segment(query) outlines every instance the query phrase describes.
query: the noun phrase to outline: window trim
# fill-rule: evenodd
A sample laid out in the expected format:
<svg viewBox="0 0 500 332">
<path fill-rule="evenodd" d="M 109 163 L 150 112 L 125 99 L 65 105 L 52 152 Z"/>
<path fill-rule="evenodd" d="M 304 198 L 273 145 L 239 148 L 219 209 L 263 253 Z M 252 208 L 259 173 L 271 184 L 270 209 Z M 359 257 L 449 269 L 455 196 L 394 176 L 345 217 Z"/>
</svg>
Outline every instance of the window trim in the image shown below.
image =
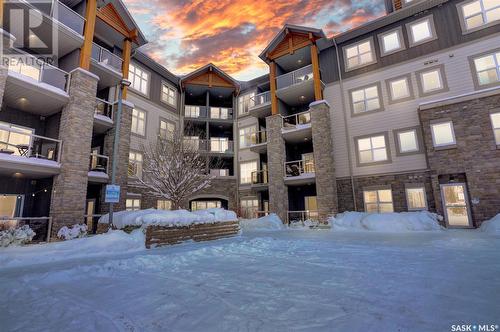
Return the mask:
<svg viewBox="0 0 500 332">
<path fill-rule="evenodd" d="M 366 209 L 365 194 L 364 196 L 365 191 L 377 191 L 377 210 L 380 215 L 380 209 L 380 202 L 379 198 L 378 191 L 383 190 L 390 190 L 391 192 L 391 200 L 393 211 L 394 212 L 395 212 L 394 205 L 394 194 L 392 188 L 393 187 L 389 184 L 390 185 L 378 185 L 366 186 L 362 188 L 363 204 L 364 212 L 368 213 L 370 213 L 366 211 Z"/>
<path fill-rule="evenodd" d="M 433 14 L 431 14 L 416 20 L 412 21 L 408 23 L 405 25 L 408 37 L 409 45 L 410 48 L 418 46 L 438 39 L 438 37 L 434 21 L 434 17 Z M 420 23 L 427 20 L 429 20 L 429 24 L 432 35 L 432 37 L 421 41 L 415 42 L 414 39 L 413 33 L 411 28 L 412 26 Z"/>
<path fill-rule="evenodd" d="M 384 32 L 377 35 L 378 38 L 381 57 L 387 56 L 401 51 L 406 50 L 406 43 L 403 35 L 403 31 L 402 26 L 398 27 Z M 384 49 L 385 43 L 384 45 L 384 40 L 383 38 L 387 35 L 394 33 L 395 32 L 396 32 L 398 36 L 400 43 L 400 48 L 390 51 L 386 52 Z"/>
<path fill-rule="evenodd" d="M 427 191 L 424 183 L 405 183 L 405 194 L 407 211 L 409 212 L 416 211 L 428 211 L 429 209 L 429 204 L 427 196 Z M 408 196 L 408 189 L 423 189 L 425 206 L 424 208 L 410 208 L 410 206 Z"/>
<path fill-rule="evenodd" d="M 490 110 L 489 115 L 490 124 L 492 129 L 493 139 L 498 150 L 499 148 L 500 150 L 500 141 L 496 142 L 495 131 L 496 130 L 500 130 L 500 126 L 499 128 L 495 128 L 493 125 L 493 121 L 492 116 L 496 114 L 500 115 L 500 109 L 493 109 L 495 110 Z"/>
<path fill-rule="evenodd" d="M 141 92 L 143 91 L 138 90 L 133 87 L 133 84 L 131 84 L 129 88 L 134 92 L 138 94 L 149 98 L 151 86 L 151 81 L 152 77 L 151 72 L 150 70 L 145 70 L 143 66 L 134 61 L 135 62 L 130 62 L 130 66 L 131 65 L 137 68 L 148 74 L 147 85 L 146 93 Z M 129 70 L 130 72 L 130 67 Z"/>
<path fill-rule="evenodd" d="M 390 105 L 404 102 L 409 101 L 415 99 L 415 94 L 414 90 L 412 77 L 411 73 L 407 73 L 409 74 L 402 75 L 385 80 L 387 92 L 389 97 L 388 100 L 388 104 L 391 104 Z M 407 80 L 409 92 L 411 94 L 407 97 L 402 98 L 398 99 L 393 99 L 391 84 L 393 81 L 397 81 L 405 78 Z"/>
<path fill-rule="evenodd" d="M 134 180 L 137 178 L 143 179 L 143 175 L 144 175 L 143 171 L 144 165 L 144 153 L 138 150 L 133 149 L 129 149 L 129 154 L 131 153 L 140 154 L 142 157 L 141 168 L 141 172 L 140 177 L 136 176 L 130 176 L 128 173 L 128 167 L 130 163 L 130 156 L 128 157 L 127 162 L 127 178 L 130 179 Z"/>
<path fill-rule="evenodd" d="M 378 165 L 391 164 L 392 162 L 391 151 L 389 137 L 389 131 L 384 131 L 386 132 L 382 132 L 365 135 L 353 137 L 356 157 L 356 166 L 359 167 L 371 166 Z M 362 163 L 360 162 L 359 147 L 358 140 L 360 139 L 364 139 L 374 137 L 376 136 L 384 136 L 385 139 L 387 156 L 387 160 L 374 162 Z"/>
<path fill-rule="evenodd" d="M 132 119 L 131 121 L 131 129 L 130 131 L 131 135 L 136 136 L 142 138 L 146 138 L 147 133 L 148 121 L 148 112 L 145 110 L 141 108 L 134 107 L 132 110 L 132 118 L 133 120 L 133 113 L 134 109 L 141 112 L 144 112 L 145 116 L 144 121 L 144 134 L 140 134 L 133 131 L 132 129 Z"/>
<path fill-rule="evenodd" d="M 139 194 L 139 196 L 127 196 L 125 200 L 125 203 L 126 211 L 135 211 L 141 210 L 142 206 L 142 198 Z M 133 200 L 131 201 L 137 200 L 139 203 L 139 208 L 136 210 L 137 209 L 129 210 L 127 208 L 127 200 Z M 134 206 L 133 204 L 132 207 Z"/>
<path fill-rule="evenodd" d="M 174 136 L 177 129 L 177 123 L 175 121 L 167 119 L 168 118 L 162 117 L 160 115 L 158 123 L 158 133 L 157 131 L 158 137 L 161 137 L 161 122 L 163 121 L 167 123 L 173 124 L 174 126 Z"/>
<path fill-rule="evenodd" d="M 495 54 L 500 52 L 500 48 L 496 48 L 491 50 L 470 56 L 468 58 L 471 70 L 472 77 L 474 85 L 475 90 L 481 90 L 493 87 L 500 86 L 500 78 L 499 76 L 499 81 L 491 83 L 484 85 L 480 85 L 475 62 L 476 59 L 490 55 L 496 56 L 495 55 Z"/>
<path fill-rule="evenodd" d="M 176 88 L 166 80 L 162 80 L 161 82 L 160 93 L 160 102 L 171 107 L 176 108 L 177 108 L 178 100 L 178 92 Z M 175 103 L 173 104 L 168 103 L 167 101 L 163 100 L 163 87 L 165 86 L 174 91 L 175 95 Z"/>
<path fill-rule="evenodd" d="M 375 45 L 373 37 L 370 37 L 350 44 L 342 47 L 343 51 L 343 55 L 344 69 L 345 72 L 349 72 L 355 70 L 374 64 L 378 62 L 377 55 L 375 47 Z M 370 62 L 359 65 L 352 67 L 348 67 L 347 49 L 364 43 L 368 41 L 370 43 L 370 47 L 372 52 L 372 61 Z"/>
<path fill-rule="evenodd" d="M 500 20 L 498 20 L 476 27 L 471 29 L 467 29 L 467 25 L 465 21 L 465 17 L 463 11 L 463 7 L 469 3 L 476 1 L 477 0 L 466 0 L 456 4 L 456 7 L 459 18 L 461 28 L 462 32 L 462 35 L 470 34 L 471 33 L 491 27 L 500 24 Z"/>
<path fill-rule="evenodd" d="M 455 133 L 455 130 L 453 122 L 451 118 L 440 118 L 442 119 L 438 119 L 432 120 L 430 121 L 430 125 L 432 144 L 434 150 L 440 150 L 453 149 L 457 147 L 457 141 Z M 435 141 L 435 137 L 433 127 L 433 125 L 443 124 L 444 123 L 451 123 L 452 134 L 454 142 L 455 143 L 446 144 L 436 145 Z"/>
<path fill-rule="evenodd" d="M 396 156 L 400 157 L 424 153 L 424 142 L 422 133 L 421 128 L 420 126 L 413 126 L 411 127 L 401 128 L 395 129 L 393 130 L 394 140 L 396 147 Z M 414 130 L 416 134 L 416 138 L 417 144 L 418 149 L 416 151 L 406 152 L 402 152 L 401 150 L 401 146 L 399 137 L 399 133 L 411 131 Z"/>
<path fill-rule="evenodd" d="M 172 205 L 172 201 L 164 198 L 158 198 L 156 201 L 156 208 L 157 210 L 166 211 L 171 211 L 173 207 Z M 170 204 L 170 209 L 166 210 L 167 209 L 160 209 L 159 207 L 159 203 L 162 202 L 169 202 Z"/>
<path fill-rule="evenodd" d="M 355 117 L 374 113 L 381 112 L 385 110 L 383 97 L 382 90 L 382 86 L 380 81 L 378 81 L 378 82 L 363 86 L 354 88 L 348 90 L 348 94 L 351 112 L 351 117 Z M 380 105 L 379 109 L 378 109 L 356 113 L 354 109 L 353 101 L 352 92 L 363 90 L 376 86 L 378 91 L 378 96 Z"/>
<path fill-rule="evenodd" d="M 446 92 L 449 92 L 449 87 L 446 73 L 444 64 L 440 64 L 435 66 L 423 69 L 415 72 L 420 97 L 425 97 Z M 436 70 L 437 69 L 440 73 L 440 75 L 442 82 L 443 87 L 441 89 L 428 92 L 424 92 L 423 82 L 422 78 L 422 74 Z"/>
</svg>

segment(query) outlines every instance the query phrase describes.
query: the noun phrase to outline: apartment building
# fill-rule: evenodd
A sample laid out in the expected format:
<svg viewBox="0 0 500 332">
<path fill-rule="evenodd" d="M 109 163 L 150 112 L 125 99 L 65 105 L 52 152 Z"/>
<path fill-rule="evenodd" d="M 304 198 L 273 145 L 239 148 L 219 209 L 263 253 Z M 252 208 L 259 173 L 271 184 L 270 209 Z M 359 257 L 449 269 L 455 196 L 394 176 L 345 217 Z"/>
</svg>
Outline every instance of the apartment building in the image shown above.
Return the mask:
<svg viewBox="0 0 500 332">
<path fill-rule="evenodd" d="M 0 195 L 0 215 L 8 217 L 52 217 L 54 231 L 64 225 L 86 221 L 92 228 L 98 215 L 107 212 L 103 190 L 109 179 L 116 114 L 117 89 L 123 77 L 132 83 L 124 92 L 124 103 L 120 126 L 117 178 L 122 190 L 118 209 L 170 208 L 170 203 L 151 194 L 138 183 L 144 161 L 143 147 L 180 129 L 184 134 L 186 143 L 196 145 L 207 160 L 207 171 L 215 176 L 213 185 L 185 202 L 186 208 L 222 207 L 237 210 L 243 218 L 275 212 L 285 221 L 313 219 L 323 221 L 331 214 L 350 210 L 376 212 L 432 210 L 442 214 L 448 227 L 475 227 L 500 211 L 500 3 L 496 0 L 386 0 L 387 15 L 329 39 L 320 29 L 285 25 L 259 56 L 269 67 L 269 74 L 241 83 L 211 63 L 179 78 L 137 49 L 147 42 L 120 0 L 99 5 L 95 0 L 50 2 L 52 7 L 40 8 L 46 29 L 40 38 L 51 39 L 47 31 L 58 31 L 58 61 L 52 65 L 26 62 L 0 65 Z M 3 15 L 3 44 L 10 52 L 41 53 L 15 40 L 7 16 Z M 28 1 L 17 6 L 38 7 Z"/>
</svg>

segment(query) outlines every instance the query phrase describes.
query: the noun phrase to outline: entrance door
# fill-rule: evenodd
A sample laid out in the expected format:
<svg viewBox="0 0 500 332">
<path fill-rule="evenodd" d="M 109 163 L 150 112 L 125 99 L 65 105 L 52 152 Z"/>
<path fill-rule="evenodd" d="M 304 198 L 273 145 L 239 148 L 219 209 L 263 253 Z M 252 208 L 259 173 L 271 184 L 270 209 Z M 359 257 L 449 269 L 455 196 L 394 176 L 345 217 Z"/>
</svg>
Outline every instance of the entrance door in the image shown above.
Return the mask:
<svg viewBox="0 0 500 332">
<path fill-rule="evenodd" d="M 304 198 L 305 208 L 307 216 L 305 217 L 308 219 L 315 219 L 318 217 L 317 204 L 317 197 L 315 196 L 305 196 Z"/>
<path fill-rule="evenodd" d="M 96 203 L 95 199 L 87 199 L 86 206 L 86 222 L 89 232 L 93 231 L 93 216 L 95 213 L 95 203 Z"/>
<path fill-rule="evenodd" d="M 452 183 L 450 184 L 442 184 L 441 188 L 443 207 L 447 224 L 450 227 L 472 227 L 469 202 L 465 183 Z"/>
</svg>

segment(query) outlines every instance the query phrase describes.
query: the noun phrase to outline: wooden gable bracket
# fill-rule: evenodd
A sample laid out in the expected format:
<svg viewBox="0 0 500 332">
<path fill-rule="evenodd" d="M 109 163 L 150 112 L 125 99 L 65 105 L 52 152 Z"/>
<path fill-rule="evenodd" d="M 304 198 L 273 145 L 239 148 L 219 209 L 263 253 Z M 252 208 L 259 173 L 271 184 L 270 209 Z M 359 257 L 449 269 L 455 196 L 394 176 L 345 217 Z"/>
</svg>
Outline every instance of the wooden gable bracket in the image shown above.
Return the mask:
<svg viewBox="0 0 500 332">
<path fill-rule="evenodd" d="M 127 26 L 121 17 L 118 13 L 115 7 L 110 3 L 102 7 L 97 10 L 96 15 L 99 18 L 108 25 L 121 34 L 126 38 L 128 38 L 137 43 L 138 33 L 137 29 L 129 30 Z"/>
</svg>

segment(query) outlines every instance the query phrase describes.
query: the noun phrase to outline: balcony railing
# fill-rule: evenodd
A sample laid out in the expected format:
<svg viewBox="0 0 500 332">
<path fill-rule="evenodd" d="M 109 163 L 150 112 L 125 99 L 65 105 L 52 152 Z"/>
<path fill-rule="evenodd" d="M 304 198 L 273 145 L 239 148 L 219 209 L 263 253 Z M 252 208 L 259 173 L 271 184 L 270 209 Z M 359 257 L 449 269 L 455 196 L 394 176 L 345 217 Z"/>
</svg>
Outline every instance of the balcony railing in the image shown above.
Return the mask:
<svg viewBox="0 0 500 332">
<path fill-rule="evenodd" d="M 277 89 L 281 89 L 313 79 L 313 75 L 312 64 L 307 66 L 303 67 L 291 72 L 277 77 Z"/>
<path fill-rule="evenodd" d="M 298 161 L 293 161 L 285 162 L 284 165 L 285 177 L 295 177 L 300 176 L 303 174 L 310 174 L 315 173 L 315 169 L 314 160 L 296 160 Z"/>
<path fill-rule="evenodd" d="M 41 1 L 29 1 L 31 5 L 45 14 L 50 16 L 59 22 L 63 24 L 72 30 L 81 35 L 83 35 L 83 32 L 85 21 L 84 17 L 79 14 L 59 1 L 55 0 L 50 7 L 46 6 L 47 2 Z"/>
<path fill-rule="evenodd" d="M 114 103 L 98 98 L 96 98 L 96 105 L 94 110 L 94 114 L 97 115 L 105 116 L 111 119 L 112 120 L 113 119 L 113 115 Z"/>
<path fill-rule="evenodd" d="M 103 65 L 110 67 L 114 70 L 121 73 L 122 71 L 122 65 L 123 59 L 118 56 L 114 54 L 108 50 L 102 47 L 95 43 L 93 43 L 92 49 L 91 58 Z"/>
<path fill-rule="evenodd" d="M 52 217 L 6 217 L 0 216 L 0 231 L 19 228 L 25 225 L 27 225 L 36 233 L 31 242 L 32 243 L 46 242 L 50 242 L 50 237 L 52 226 Z"/>
<path fill-rule="evenodd" d="M 214 107 L 210 107 L 210 119 L 217 119 L 224 120 L 233 119 L 233 112 L 232 108 Z"/>
<path fill-rule="evenodd" d="M 230 176 L 230 170 L 228 169 L 210 169 L 209 172 L 210 175 L 219 177 Z"/>
<path fill-rule="evenodd" d="M 270 103 L 271 100 L 270 91 L 266 91 L 266 92 L 261 93 L 254 96 L 250 98 L 251 102 L 250 105 L 250 109 L 255 108 L 267 103 Z"/>
<path fill-rule="evenodd" d="M 89 171 L 105 173 L 105 174 L 109 174 L 109 170 L 108 168 L 109 162 L 109 158 L 108 156 L 92 153 L 90 156 Z"/>
<path fill-rule="evenodd" d="M 56 139 L 40 136 L 21 129 L 0 125 L 0 154 L 21 156 L 20 157 L 48 160 L 60 162 L 60 158 L 62 141 Z"/>
<path fill-rule="evenodd" d="M 254 185 L 259 185 L 268 184 L 268 171 L 266 170 L 261 170 L 259 171 L 255 171 L 251 173 L 251 183 Z"/>
<path fill-rule="evenodd" d="M 184 112 L 185 117 L 192 118 L 207 118 L 208 114 L 207 107 L 205 106 L 185 105 L 185 114 Z"/>
<path fill-rule="evenodd" d="M 185 117 L 192 118 L 205 119 L 228 120 L 233 119 L 233 108 L 215 107 L 211 107 L 192 105 L 185 105 L 185 111 L 184 113 Z"/>
<path fill-rule="evenodd" d="M 185 144 L 187 144 L 199 151 L 211 152 L 216 153 L 231 153 L 234 151 L 233 146 L 233 141 L 223 138 L 212 138 L 208 140 L 190 137 L 185 137 L 184 140 Z"/>
<path fill-rule="evenodd" d="M 256 145 L 263 144 L 267 142 L 267 131 L 265 130 L 260 130 L 262 131 L 254 132 L 250 133 L 250 145 Z"/>
<path fill-rule="evenodd" d="M 40 83 L 45 83 L 60 89 L 66 92 L 68 79 L 68 73 L 39 59 L 32 55 L 16 49 L 9 49 L 9 54 L 4 56 L 8 58 L 8 70 L 12 72 L 20 74 L 24 76 L 29 77 Z"/>
<path fill-rule="evenodd" d="M 318 211 L 312 210 L 306 210 L 302 211 L 288 211 L 287 214 L 287 220 L 288 224 L 300 223 L 304 224 L 306 221 L 317 222 L 319 217 Z"/>
<path fill-rule="evenodd" d="M 283 128 L 288 129 L 294 129 L 301 125 L 306 125 L 311 123 L 311 115 L 310 111 L 306 111 L 283 117 Z"/>
</svg>

